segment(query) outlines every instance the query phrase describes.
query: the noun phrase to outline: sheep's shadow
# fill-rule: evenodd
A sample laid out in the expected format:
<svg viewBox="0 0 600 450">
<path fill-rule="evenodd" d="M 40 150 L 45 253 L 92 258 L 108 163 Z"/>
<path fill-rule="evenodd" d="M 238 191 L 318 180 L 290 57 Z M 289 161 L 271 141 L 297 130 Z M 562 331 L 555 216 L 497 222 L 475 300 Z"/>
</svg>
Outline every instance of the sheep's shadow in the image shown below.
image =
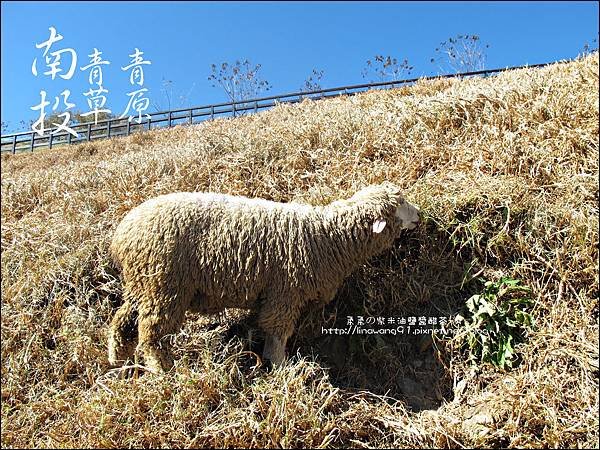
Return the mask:
<svg viewBox="0 0 600 450">
<path fill-rule="evenodd" d="M 451 320 L 463 307 L 465 300 L 480 287 L 476 279 L 470 279 L 476 270 L 472 249 L 466 246 L 460 251 L 452 245 L 446 231 L 438 229 L 432 220 L 421 225 L 417 232 L 404 235 L 391 250 L 366 266 L 345 283 L 334 302 L 317 313 L 313 313 L 298 327 L 299 331 L 290 344 L 303 354 L 313 352 L 329 368 L 332 382 L 342 390 L 367 390 L 375 394 L 405 401 L 407 406 L 414 411 L 437 408 L 453 398 L 453 381 L 448 370 L 443 346 L 438 346 L 432 336 L 433 330 L 438 330 L 437 336 L 451 336 Z M 331 334 L 341 328 L 354 334 Z M 361 315 L 364 325 L 357 326 Z"/>
<path fill-rule="evenodd" d="M 428 222 L 416 233 L 404 235 L 393 250 L 377 258 L 359 270 L 344 283 L 335 300 L 324 308 L 308 312 L 296 327 L 296 331 L 288 342 L 287 350 L 289 355 L 313 356 L 319 363 L 328 368 L 331 382 L 338 388 L 349 391 L 364 390 L 394 399 L 405 401 L 407 406 L 414 411 L 437 408 L 453 396 L 453 385 L 444 361 L 444 355 L 431 336 L 431 330 L 438 328 L 443 317 L 448 321 L 460 310 L 465 300 L 479 287 L 477 280 L 465 281 L 476 270 L 471 263 L 473 259 L 468 248 L 458 252 L 449 242 L 447 233 Z M 261 355 L 264 339 L 251 316 L 245 320 L 231 324 L 223 339 L 228 340 L 236 336 L 244 340 L 249 331 L 257 338 L 247 347 Z M 354 328 L 353 334 L 341 334 L 343 330 L 352 329 L 360 317 L 365 321 L 362 326 Z M 388 331 L 369 334 L 367 330 L 396 329 L 395 335 Z M 419 326 L 419 319 L 424 317 L 427 323 Z M 376 324 L 381 317 L 385 322 L 384 326 Z M 418 322 L 413 326 L 409 325 L 412 317 Z M 436 317 L 437 325 L 429 322 Z M 358 328 L 362 329 L 364 334 L 359 334 Z"/>
</svg>

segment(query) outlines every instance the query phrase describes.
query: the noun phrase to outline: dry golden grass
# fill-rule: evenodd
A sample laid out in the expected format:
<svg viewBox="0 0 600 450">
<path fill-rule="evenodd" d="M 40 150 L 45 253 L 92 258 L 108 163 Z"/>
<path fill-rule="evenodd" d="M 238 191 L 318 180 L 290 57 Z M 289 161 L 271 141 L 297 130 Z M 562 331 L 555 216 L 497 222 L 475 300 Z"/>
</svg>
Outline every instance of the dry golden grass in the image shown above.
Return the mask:
<svg viewBox="0 0 600 450">
<path fill-rule="evenodd" d="M 473 447 L 598 447 L 598 57 L 597 53 L 575 62 L 505 73 L 493 78 L 426 82 L 400 90 L 370 92 L 352 97 L 281 106 L 256 115 L 164 130 L 55 150 L 2 157 L 2 407 L 1 440 L 4 447 Z M 424 213 L 424 224 L 393 250 L 362 267 L 347 281 L 333 304 L 304 316 L 287 348 L 296 358 L 288 365 L 268 373 L 258 368 L 255 351 L 261 347 L 247 337 L 258 333 L 239 310 L 220 318 L 192 317 L 175 338 L 176 368 L 165 377 L 109 368 L 107 361 L 106 327 L 120 301 L 120 280 L 106 253 L 113 229 L 128 210 L 150 197 L 173 191 L 209 190 L 284 201 L 301 200 L 318 205 L 350 194 L 363 185 L 387 180 L 397 182 Z M 465 300 L 480 289 L 482 280 L 494 280 L 502 276 L 517 278 L 534 290 L 536 328 L 518 349 L 524 362 L 508 373 L 490 365 L 470 368 L 466 355 L 447 340 L 432 343 L 414 336 L 322 336 L 321 327 L 344 326 L 347 316 L 450 316 L 463 310 Z"/>
</svg>

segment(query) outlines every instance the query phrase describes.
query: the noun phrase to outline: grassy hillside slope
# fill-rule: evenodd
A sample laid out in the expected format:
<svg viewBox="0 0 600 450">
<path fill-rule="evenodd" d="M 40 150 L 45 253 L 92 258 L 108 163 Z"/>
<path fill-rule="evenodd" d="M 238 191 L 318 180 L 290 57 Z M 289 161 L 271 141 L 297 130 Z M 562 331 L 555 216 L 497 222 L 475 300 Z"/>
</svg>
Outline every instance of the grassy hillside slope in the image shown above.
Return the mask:
<svg viewBox="0 0 600 450">
<path fill-rule="evenodd" d="M 256 115 L 152 132 L 62 149 L 2 157 L 1 443 L 7 447 L 200 447 L 204 446 L 277 447 L 379 447 L 387 446 L 598 447 L 598 53 L 574 62 L 508 72 L 493 78 L 424 82 L 412 87 L 293 105 L 283 105 Z M 106 254 L 114 227 L 131 208 L 151 197 L 168 192 L 208 190 L 285 201 L 297 200 L 319 205 L 349 195 L 362 186 L 385 180 L 395 181 L 424 213 L 423 225 L 401 239 L 401 245 L 355 271 L 333 303 L 303 317 L 287 348 L 294 358 L 289 365 L 267 373 L 255 367 L 261 337 L 242 311 L 231 310 L 221 317 L 191 317 L 174 339 L 177 361 L 173 372 L 161 377 L 111 368 L 106 361 L 106 327 L 121 301 L 120 278 Z M 532 290 L 534 327 L 516 348 L 522 362 L 510 371 L 488 364 L 470 365 L 468 351 L 449 338 L 432 341 L 420 336 L 324 336 L 322 328 L 345 327 L 347 316 L 464 316 L 466 299 L 502 276 L 518 279 Z"/>
</svg>

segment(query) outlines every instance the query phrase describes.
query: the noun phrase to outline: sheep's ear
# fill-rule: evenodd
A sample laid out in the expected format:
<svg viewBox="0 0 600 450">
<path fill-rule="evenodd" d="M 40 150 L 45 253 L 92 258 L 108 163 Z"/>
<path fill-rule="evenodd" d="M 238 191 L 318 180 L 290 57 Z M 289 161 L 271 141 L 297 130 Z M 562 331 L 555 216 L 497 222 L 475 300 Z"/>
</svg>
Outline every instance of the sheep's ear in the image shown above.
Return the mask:
<svg viewBox="0 0 600 450">
<path fill-rule="evenodd" d="M 385 227 L 386 225 L 386 221 L 382 219 L 377 219 L 373 224 L 373 232 L 376 233 L 381 233 Z"/>
</svg>

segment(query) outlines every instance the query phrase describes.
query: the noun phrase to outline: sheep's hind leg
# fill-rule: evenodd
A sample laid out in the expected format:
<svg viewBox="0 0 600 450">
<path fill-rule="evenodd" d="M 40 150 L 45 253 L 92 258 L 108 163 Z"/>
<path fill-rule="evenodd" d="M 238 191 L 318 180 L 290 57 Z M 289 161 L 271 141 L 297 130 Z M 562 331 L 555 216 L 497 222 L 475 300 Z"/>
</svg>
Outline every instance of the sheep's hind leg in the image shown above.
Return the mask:
<svg viewBox="0 0 600 450">
<path fill-rule="evenodd" d="M 129 359 L 133 360 L 138 334 L 138 312 L 134 303 L 125 295 L 126 299 L 123 305 L 116 312 L 110 324 L 108 336 L 108 359 L 111 365 L 116 365 L 120 362 L 124 362 Z"/>
<path fill-rule="evenodd" d="M 145 305 L 143 309 L 140 306 L 139 331 L 139 342 L 138 347 L 141 351 L 144 357 L 145 366 L 155 373 L 164 373 L 171 369 L 173 365 L 173 359 L 171 351 L 171 347 L 168 336 L 177 333 L 180 329 L 185 317 L 185 312 L 189 306 L 190 297 L 172 296 L 161 300 L 155 304 Z"/>
</svg>

